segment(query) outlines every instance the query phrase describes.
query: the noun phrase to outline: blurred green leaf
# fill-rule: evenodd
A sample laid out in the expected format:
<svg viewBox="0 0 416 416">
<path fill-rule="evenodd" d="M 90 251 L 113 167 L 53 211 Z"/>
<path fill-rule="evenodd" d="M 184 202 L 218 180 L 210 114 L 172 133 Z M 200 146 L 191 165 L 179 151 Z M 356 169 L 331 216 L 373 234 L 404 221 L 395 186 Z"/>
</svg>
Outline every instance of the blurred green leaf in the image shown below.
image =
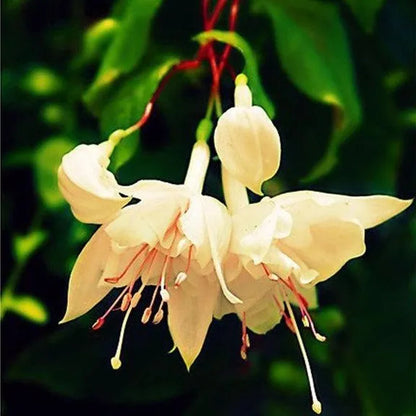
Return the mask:
<svg viewBox="0 0 416 416">
<path fill-rule="evenodd" d="M 328 335 L 334 334 L 341 330 L 345 325 L 345 320 L 344 316 L 339 308 L 335 307 L 323 307 L 313 312 L 315 324 L 318 330 L 322 332 L 323 334 Z"/>
<path fill-rule="evenodd" d="M 46 324 L 48 321 L 48 313 L 45 306 L 37 299 L 32 296 L 26 295 L 13 295 L 6 292 L 2 298 L 2 315 L 7 311 L 13 312 L 25 319 L 38 324 Z"/>
<path fill-rule="evenodd" d="M 122 15 L 119 22 L 119 27 L 106 52 L 100 65 L 96 78 L 85 94 L 84 99 L 90 109 L 96 112 L 100 104 L 102 96 L 102 92 L 108 88 L 111 84 L 123 74 L 129 73 L 138 63 L 146 50 L 152 20 L 163 0 L 129 0 L 123 11 Z"/>
<path fill-rule="evenodd" d="M 53 136 L 46 140 L 36 151 L 34 157 L 35 178 L 36 186 L 42 201 L 46 207 L 53 209 L 59 207 L 64 204 L 65 201 L 58 188 L 57 179 L 57 172 L 63 156 L 66 153 L 74 147 L 74 143 L 69 138 L 58 136 Z"/>
<path fill-rule="evenodd" d="M 261 79 L 259 74 L 257 61 L 254 53 L 248 42 L 235 32 L 231 32 L 215 30 L 205 32 L 198 34 L 195 38 L 199 43 L 204 44 L 214 40 L 228 44 L 239 50 L 245 58 L 245 67 L 243 71 L 247 76 L 249 81 L 249 85 L 253 94 L 253 101 L 257 104 L 263 107 L 268 114 L 270 118 L 274 118 L 275 114 L 275 109 L 273 104 L 267 95 L 261 83 Z"/>
<path fill-rule="evenodd" d="M 272 385 L 279 388 L 284 391 L 293 392 L 297 393 L 304 392 L 308 387 L 306 375 L 305 371 L 300 364 L 295 364 L 289 361 L 284 361 L 280 360 L 271 363 L 269 370 L 269 379 Z"/>
<path fill-rule="evenodd" d="M 46 239 L 47 235 L 45 231 L 41 230 L 36 230 L 24 235 L 18 235 L 14 236 L 13 241 L 13 249 L 15 257 L 17 262 L 21 264 L 25 263 L 28 259 L 42 244 Z"/>
<path fill-rule="evenodd" d="M 306 179 L 313 180 L 328 173 L 336 164 L 338 149 L 342 142 L 355 130 L 361 119 L 361 108 L 355 85 L 352 62 L 346 34 L 336 5 L 314 0 L 253 0 L 256 10 L 264 12 L 272 19 L 276 47 L 283 67 L 292 81 L 299 89 L 312 98 L 327 104 L 334 106 L 334 130 L 325 156 L 316 165 Z"/>
<path fill-rule="evenodd" d="M 118 403 L 136 403 L 167 399 L 183 393 L 190 389 L 190 379 L 178 355 L 166 354 L 171 346 L 169 338 L 163 336 L 163 327 L 139 327 L 136 322 L 128 332 L 124 352 L 125 359 L 121 368 L 116 372 L 110 367 L 110 359 L 117 342 L 119 323 L 110 322 L 99 333 L 86 328 L 71 324 L 62 327 L 55 333 L 31 346 L 21 355 L 10 369 L 8 376 L 9 380 L 32 383 L 42 386 L 52 392 L 73 398 L 85 398 Z M 147 342 L 151 331 L 151 342 Z"/>
<path fill-rule="evenodd" d="M 140 119 L 143 114 L 145 107 L 156 89 L 160 81 L 173 65 L 177 63 L 179 59 L 170 57 L 163 60 L 163 62 L 149 67 L 137 75 L 124 81 L 115 95 L 103 108 L 102 114 L 100 118 L 100 125 L 104 136 L 107 136 L 117 129 L 122 128 L 128 128 Z"/>
<path fill-rule="evenodd" d="M 116 34 L 119 27 L 119 22 L 112 18 L 106 18 L 97 22 L 93 25 L 85 32 L 83 40 L 83 46 L 79 60 L 82 62 L 90 62 L 100 57 Z"/>
<path fill-rule="evenodd" d="M 42 108 L 41 112 L 41 116 L 44 122 L 50 125 L 62 125 L 65 120 L 66 114 L 63 106 L 59 104 L 53 103 L 48 103 Z"/>
<path fill-rule="evenodd" d="M 34 95 L 41 96 L 49 96 L 54 94 L 60 91 L 63 87 L 63 82 L 61 78 L 54 72 L 48 68 L 44 67 L 35 67 L 30 70 L 25 76 L 22 81 L 22 88 Z"/>
<path fill-rule="evenodd" d="M 366 32 L 370 32 L 373 30 L 376 17 L 378 12 L 382 6 L 385 0 L 364 0 L 366 1 L 358 0 L 344 0 L 347 5 L 351 8 L 351 10 L 362 27 Z"/>
</svg>

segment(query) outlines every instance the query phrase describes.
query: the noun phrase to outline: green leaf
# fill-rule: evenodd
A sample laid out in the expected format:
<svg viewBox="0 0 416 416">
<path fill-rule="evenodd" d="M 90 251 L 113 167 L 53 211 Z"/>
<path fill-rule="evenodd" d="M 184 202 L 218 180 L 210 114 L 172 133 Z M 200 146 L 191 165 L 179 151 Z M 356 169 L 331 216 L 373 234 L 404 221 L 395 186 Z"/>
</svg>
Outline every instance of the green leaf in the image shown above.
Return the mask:
<svg viewBox="0 0 416 416">
<path fill-rule="evenodd" d="M 94 81 L 84 96 L 84 100 L 93 111 L 97 112 L 101 100 L 104 92 L 123 74 L 127 74 L 138 64 L 146 49 L 152 20 L 163 0 L 130 0 L 124 9 L 119 22 L 119 27 L 104 56 L 97 74 Z"/>
<path fill-rule="evenodd" d="M 79 59 L 83 62 L 89 62 L 98 58 L 104 52 L 119 29 L 119 22 L 112 18 L 106 18 L 99 21 L 92 26 L 85 32 L 83 40 L 83 48 Z"/>
<path fill-rule="evenodd" d="M 149 67 L 138 75 L 124 81 L 117 93 L 104 107 L 100 119 L 101 128 L 105 137 L 115 130 L 121 128 L 128 128 L 140 119 L 148 102 L 155 91 L 160 81 L 173 65 L 177 63 L 178 59 L 170 57 L 165 59 L 162 63 Z M 125 163 L 126 153 L 122 156 L 117 156 L 118 148 L 123 149 L 125 139 L 116 147 L 115 158 L 119 157 Z M 137 144 L 137 133 L 131 141 Z M 135 150 L 127 146 L 127 151 Z"/>
<path fill-rule="evenodd" d="M 190 378 L 178 354 L 168 354 L 172 342 L 167 335 L 167 329 L 162 325 L 155 327 L 144 327 L 137 324 L 138 317 L 133 315 L 127 329 L 122 358 L 122 367 L 117 371 L 112 370 L 110 360 L 117 343 L 120 321 L 115 317 L 98 332 L 72 323 L 61 327 L 55 333 L 32 345 L 24 351 L 10 369 L 7 376 L 9 380 L 32 383 L 58 394 L 77 399 L 85 399 L 119 403 L 137 403 L 168 399 L 183 393 L 191 388 Z"/>
<path fill-rule="evenodd" d="M 55 136 L 46 140 L 36 151 L 34 157 L 35 181 L 39 195 L 43 203 L 50 209 L 54 209 L 63 205 L 65 201 L 58 188 L 57 179 L 57 171 L 62 159 L 63 155 L 69 151 L 74 147 L 74 143 L 68 138 L 59 136 Z"/>
<path fill-rule="evenodd" d="M 358 0 L 344 0 L 347 5 L 351 8 L 351 10 L 362 27 L 368 33 L 373 31 L 374 26 L 377 15 L 385 0 L 364 0 L 366 1 Z"/>
<path fill-rule="evenodd" d="M 36 230 L 24 235 L 18 235 L 14 236 L 13 241 L 13 249 L 14 253 L 17 263 L 24 264 L 30 257 L 43 243 L 46 239 L 47 235 L 45 231 L 41 230 Z"/>
<path fill-rule="evenodd" d="M 213 30 L 211 31 L 203 32 L 195 36 L 195 40 L 202 44 L 205 44 L 213 40 L 228 44 L 237 49 L 241 52 L 245 60 L 245 67 L 243 71 L 247 76 L 249 80 L 249 85 L 252 91 L 254 102 L 264 108 L 271 119 L 275 116 L 275 110 L 273 104 L 267 95 L 262 85 L 259 73 L 257 61 L 254 53 L 247 41 L 235 32 Z"/>
<path fill-rule="evenodd" d="M 307 381 L 305 375 L 305 371 L 300 364 L 295 364 L 289 361 L 275 361 L 271 363 L 269 371 L 269 378 L 272 385 L 279 388 L 284 391 L 295 393 L 304 392 L 308 388 Z"/>
<path fill-rule="evenodd" d="M 46 324 L 48 321 L 48 313 L 45 306 L 37 299 L 31 296 L 27 295 L 15 295 L 5 294 L 2 298 L 2 303 L 5 303 L 2 307 L 2 315 L 6 311 L 10 311 L 15 313 L 25 319 L 38 324 Z"/>
<path fill-rule="evenodd" d="M 346 34 L 340 18 L 339 11 L 335 5 L 314 0 L 253 0 L 256 10 L 266 13 L 270 18 L 273 25 L 276 48 L 283 67 L 292 81 L 300 90 L 313 99 L 334 106 L 334 122 L 333 133 L 326 154 L 316 165 L 306 179 L 313 180 L 328 173 L 337 164 L 337 155 L 340 144 L 355 130 L 361 120 L 361 110 L 359 98 L 356 89 L 350 52 Z"/>
</svg>

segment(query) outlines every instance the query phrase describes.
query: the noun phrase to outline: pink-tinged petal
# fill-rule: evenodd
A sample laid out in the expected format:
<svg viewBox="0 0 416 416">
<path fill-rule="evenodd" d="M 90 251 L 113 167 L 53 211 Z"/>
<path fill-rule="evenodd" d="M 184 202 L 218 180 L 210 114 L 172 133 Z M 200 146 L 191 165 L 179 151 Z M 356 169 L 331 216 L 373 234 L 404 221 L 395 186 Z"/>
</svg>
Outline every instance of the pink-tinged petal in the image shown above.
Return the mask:
<svg viewBox="0 0 416 416">
<path fill-rule="evenodd" d="M 86 313 L 108 294 L 112 286 L 99 286 L 100 279 L 106 266 L 107 260 L 111 250 L 111 242 L 101 226 L 95 233 L 83 249 L 78 257 L 71 274 L 69 283 L 67 309 L 65 315 L 60 323 L 68 322 Z"/>
<path fill-rule="evenodd" d="M 59 187 L 63 195 L 70 205 L 75 217 L 82 222 L 101 224 L 109 220 L 117 214 L 123 206 L 130 201 L 129 197 L 119 196 L 120 188 L 113 174 L 107 170 L 110 161 L 108 157 L 112 149 L 111 143 L 107 141 L 97 145 L 80 145 L 64 156 L 58 171 L 58 181 Z"/>
<path fill-rule="evenodd" d="M 263 182 L 271 177 L 277 172 L 280 162 L 280 139 L 277 130 L 263 109 L 259 107 L 234 107 L 226 111 L 219 119 L 214 134 L 215 147 L 221 162 L 230 174 L 255 193 L 262 195 L 261 187 Z"/>
<path fill-rule="evenodd" d="M 283 194 L 272 199 L 291 212 L 295 209 L 298 213 L 303 209 L 303 205 L 309 200 L 322 207 L 332 208 L 333 215 L 346 220 L 357 220 L 366 229 L 371 228 L 389 219 L 398 214 L 410 206 L 413 200 L 404 200 L 389 196 L 380 195 L 364 196 L 351 196 L 318 192 L 310 191 L 300 191 Z"/>
<path fill-rule="evenodd" d="M 256 264 L 263 262 L 275 238 L 283 238 L 289 235 L 292 225 L 292 217 L 269 198 L 265 198 L 258 203 L 248 205 L 240 210 L 232 217 L 233 221 L 233 230 L 230 249 L 233 253 L 249 257 Z"/>
<path fill-rule="evenodd" d="M 175 345 L 178 349 L 188 369 L 189 370 L 194 361 L 200 353 L 210 324 L 212 320 L 213 314 L 218 293 L 218 284 L 202 276 L 195 274 L 188 277 L 179 288 L 170 290 L 170 298 L 168 304 L 168 325 Z M 194 285 L 190 286 L 190 281 L 193 281 Z"/>
</svg>

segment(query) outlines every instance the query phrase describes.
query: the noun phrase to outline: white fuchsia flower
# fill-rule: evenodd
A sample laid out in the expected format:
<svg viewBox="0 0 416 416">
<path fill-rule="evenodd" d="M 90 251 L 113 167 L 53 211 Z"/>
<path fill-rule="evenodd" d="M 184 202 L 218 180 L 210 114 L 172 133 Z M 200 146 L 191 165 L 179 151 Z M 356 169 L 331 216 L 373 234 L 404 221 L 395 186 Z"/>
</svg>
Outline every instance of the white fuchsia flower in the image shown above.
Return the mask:
<svg viewBox="0 0 416 416">
<path fill-rule="evenodd" d="M 95 219 L 109 219 L 96 232 L 81 252 L 72 271 L 69 285 L 67 310 L 62 322 L 74 319 L 90 310 L 114 288 L 123 288 L 114 303 L 103 316 L 98 319 L 93 328 L 97 329 L 102 326 L 108 314 L 117 307 L 126 312 L 116 353 L 111 362 L 114 369 L 120 368 L 121 347 L 127 321 L 131 312 L 137 305 L 145 286 L 155 286 L 150 304 L 143 311 L 142 322 L 147 324 L 153 313 L 153 322 L 158 323 L 163 319 L 163 305 L 168 304 L 168 324 L 172 337 L 188 368 L 200 352 L 212 317 L 220 288 L 231 303 L 241 302 L 226 286 L 221 266 L 228 249 L 231 230 L 231 219 L 224 205 L 214 198 L 200 194 L 209 162 L 209 148 L 205 142 L 199 141 L 194 146 L 184 185 L 175 185 L 159 181 L 144 180 L 130 186 L 119 186 L 113 176 L 108 176 L 105 168 L 109 163 L 95 164 L 88 183 L 91 196 L 87 201 L 94 201 L 87 207 L 74 191 L 68 199 L 74 212 L 78 213 L 83 209 L 82 219 L 91 220 L 87 208 L 92 207 Z M 121 207 L 112 206 L 110 211 L 103 203 L 103 213 L 99 209 L 98 196 L 106 200 L 107 194 L 101 191 L 101 184 L 110 192 L 112 202 L 117 192 L 128 195 L 127 202 L 133 197 L 140 199 L 139 203 Z M 76 166 L 67 163 L 64 180 L 84 192 L 88 192 L 82 176 L 69 176 L 67 172 L 76 172 Z M 75 150 L 79 153 L 89 151 L 88 147 Z M 160 297 L 159 305 L 154 313 L 158 293 Z M 68 161 L 83 160 L 66 156 Z M 107 182 L 106 177 L 114 178 Z"/>
<path fill-rule="evenodd" d="M 236 313 L 242 321 L 243 329 L 241 354 L 244 359 L 249 343 L 246 327 L 257 333 L 262 334 L 273 328 L 284 317 L 286 324 L 296 335 L 303 357 L 311 389 L 312 409 L 317 413 L 321 413 L 321 404 L 317 397 L 308 358 L 291 305 L 298 305 L 304 326 L 309 327 L 318 341 L 325 341 L 325 337 L 317 332 L 308 310 L 317 306 L 315 285 L 331 277 L 349 260 L 363 255 L 365 251 L 364 233 L 366 229 L 374 227 L 405 210 L 413 201 L 378 195 L 356 197 L 309 191 L 290 192 L 272 198 L 266 197 L 257 203 L 250 204 L 245 187 L 253 190 L 239 172 L 234 175 L 229 167 L 241 163 L 240 153 L 247 155 L 243 147 L 237 144 L 233 152 L 218 152 L 222 167 L 224 193 L 228 208 L 232 214 L 232 233 L 228 258 L 226 262 L 225 271 L 228 286 L 244 303 L 232 306 L 226 299 L 221 299 L 217 305 L 215 316 L 219 318 L 228 313 Z M 258 134 L 253 134 L 251 140 L 260 147 L 258 154 L 267 154 L 270 159 L 280 159 L 280 147 L 268 140 L 258 141 Z M 240 114 L 233 121 L 233 125 L 246 124 L 246 115 Z M 223 136 L 223 127 L 217 126 L 216 137 Z M 244 143 L 251 139 L 247 136 Z M 257 162 L 254 155 L 253 164 Z M 236 94 L 239 86 L 237 81 Z"/>
</svg>

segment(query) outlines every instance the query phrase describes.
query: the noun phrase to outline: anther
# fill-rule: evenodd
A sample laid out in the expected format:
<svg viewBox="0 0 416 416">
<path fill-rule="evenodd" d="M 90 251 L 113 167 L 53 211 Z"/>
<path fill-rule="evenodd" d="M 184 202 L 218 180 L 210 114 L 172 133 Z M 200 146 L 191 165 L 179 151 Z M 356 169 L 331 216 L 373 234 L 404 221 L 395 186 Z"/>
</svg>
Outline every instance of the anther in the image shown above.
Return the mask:
<svg viewBox="0 0 416 416">
<path fill-rule="evenodd" d="M 304 327 L 308 327 L 310 326 L 309 321 L 306 315 L 305 315 L 303 316 L 302 317 L 302 322 L 304 326 Z"/>
<path fill-rule="evenodd" d="M 128 308 L 130 304 L 132 297 L 133 296 L 129 293 L 126 293 L 123 297 L 120 309 L 121 309 L 121 311 L 125 312 Z"/>
<path fill-rule="evenodd" d="M 246 349 L 243 347 L 245 346 L 241 347 L 240 352 L 241 357 L 243 360 L 247 360 L 247 356 Z"/>
<path fill-rule="evenodd" d="M 102 317 L 101 317 L 96 320 L 96 322 L 92 325 L 92 329 L 95 330 L 97 330 L 101 328 L 104 324 L 105 323 L 105 319 Z"/>
<path fill-rule="evenodd" d="M 150 307 L 146 307 L 144 311 L 141 320 L 141 322 L 144 324 L 148 323 L 149 320 L 152 312 L 152 309 Z"/>
<path fill-rule="evenodd" d="M 177 289 L 183 282 L 187 278 L 187 274 L 186 273 L 182 271 L 183 272 L 178 273 L 177 277 L 176 277 L 174 285 L 175 289 Z"/>
<path fill-rule="evenodd" d="M 138 304 L 141 298 L 141 292 L 139 291 L 132 296 L 130 304 L 131 304 L 132 308 L 135 308 Z"/>
<path fill-rule="evenodd" d="M 312 406 L 312 410 L 317 414 L 321 414 L 322 408 L 321 402 L 317 400 L 313 402 Z"/>
<path fill-rule="evenodd" d="M 159 309 L 155 315 L 153 319 L 152 323 L 157 325 L 158 324 L 161 322 L 164 316 L 164 312 L 163 309 Z"/>
<path fill-rule="evenodd" d="M 121 361 L 118 357 L 114 356 L 115 357 L 112 357 L 110 361 L 111 361 L 111 365 L 114 370 L 118 370 L 121 366 Z"/>
<path fill-rule="evenodd" d="M 164 288 L 160 290 L 160 294 L 162 299 L 164 302 L 168 302 L 170 298 L 170 296 L 169 292 L 165 289 Z"/>
</svg>

